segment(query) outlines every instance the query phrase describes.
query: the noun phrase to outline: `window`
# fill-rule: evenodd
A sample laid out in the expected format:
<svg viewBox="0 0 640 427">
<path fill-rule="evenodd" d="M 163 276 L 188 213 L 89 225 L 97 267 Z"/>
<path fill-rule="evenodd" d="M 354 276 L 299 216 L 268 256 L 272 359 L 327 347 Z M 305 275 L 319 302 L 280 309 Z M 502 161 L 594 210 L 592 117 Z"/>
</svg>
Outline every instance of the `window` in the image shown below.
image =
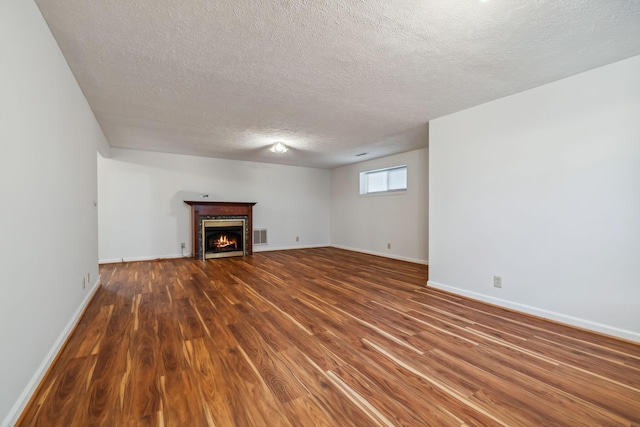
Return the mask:
<svg viewBox="0 0 640 427">
<path fill-rule="evenodd" d="M 405 165 L 390 168 L 361 172 L 360 175 L 360 194 L 376 194 L 400 191 L 405 191 L 407 188 L 407 166 Z"/>
</svg>

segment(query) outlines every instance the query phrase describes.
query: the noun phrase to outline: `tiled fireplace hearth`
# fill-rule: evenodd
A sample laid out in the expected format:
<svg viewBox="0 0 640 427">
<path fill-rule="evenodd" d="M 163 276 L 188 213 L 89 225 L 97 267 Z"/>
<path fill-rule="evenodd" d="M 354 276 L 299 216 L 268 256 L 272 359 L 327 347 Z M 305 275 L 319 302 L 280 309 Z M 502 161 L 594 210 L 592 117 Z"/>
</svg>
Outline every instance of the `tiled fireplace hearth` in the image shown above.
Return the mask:
<svg viewBox="0 0 640 427">
<path fill-rule="evenodd" d="M 222 257 L 252 255 L 252 209 L 256 202 L 227 202 L 183 201 L 191 207 L 192 241 L 192 253 L 194 258 L 201 259 L 218 258 Z"/>
</svg>

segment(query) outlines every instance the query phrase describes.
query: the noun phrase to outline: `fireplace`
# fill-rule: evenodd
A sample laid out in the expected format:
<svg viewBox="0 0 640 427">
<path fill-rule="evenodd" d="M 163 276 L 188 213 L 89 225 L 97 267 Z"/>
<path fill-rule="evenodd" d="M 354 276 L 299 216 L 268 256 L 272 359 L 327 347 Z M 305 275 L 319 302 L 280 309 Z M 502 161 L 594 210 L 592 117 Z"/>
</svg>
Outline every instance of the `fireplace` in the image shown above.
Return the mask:
<svg viewBox="0 0 640 427">
<path fill-rule="evenodd" d="M 204 201 L 191 201 L 185 200 L 185 204 L 191 205 L 192 244 L 192 256 L 197 259 L 205 260 L 211 258 L 252 255 L 252 209 L 256 202 L 226 202 Z"/>
<path fill-rule="evenodd" d="M 247 238 L 246 227 L 246 219 L 204 219 L 201 224 L 202 236 L 202 251 L 204 259 L 237 256 L 243 256 Z"/>
</svg>

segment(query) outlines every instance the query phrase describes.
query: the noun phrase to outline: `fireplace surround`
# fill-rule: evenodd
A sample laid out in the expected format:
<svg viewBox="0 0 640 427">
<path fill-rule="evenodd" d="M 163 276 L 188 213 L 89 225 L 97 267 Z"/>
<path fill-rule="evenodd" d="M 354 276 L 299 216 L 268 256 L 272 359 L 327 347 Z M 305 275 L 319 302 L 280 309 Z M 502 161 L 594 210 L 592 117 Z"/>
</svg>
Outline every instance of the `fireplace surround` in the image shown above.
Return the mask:
<svg viewBox="0 0 640 427">
<path fill-rule="evenodd" d="M 211 258 L 252 255 L 252 209 L 256 202 L 228 202 L 188 201 L 183 201 L 191 207 L 192 245 L 192 257 L 204 260 Z"/>
</svg>

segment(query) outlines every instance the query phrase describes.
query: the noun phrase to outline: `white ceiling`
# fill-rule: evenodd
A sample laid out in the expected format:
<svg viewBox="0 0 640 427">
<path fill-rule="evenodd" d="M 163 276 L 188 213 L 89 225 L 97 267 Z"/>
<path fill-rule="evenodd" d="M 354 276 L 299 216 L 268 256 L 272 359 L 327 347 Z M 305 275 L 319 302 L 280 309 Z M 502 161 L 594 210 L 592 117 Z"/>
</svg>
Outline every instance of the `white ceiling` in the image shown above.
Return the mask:
<svg viewBox="0 0 640 427">
<path fill-rule="evenodd" d="M 36 0 L 112 147 L 118 147 L 327 168 L 428 146 L 427 123 L 432 119 L 640 53 L 640 1 L 636 0 L 395 0 L 154 0 L 119 1 L 105 0 Z M 284 141 L 292 150 L 280 156 L 267 149 L 275 141 Z"/>
</svg>

